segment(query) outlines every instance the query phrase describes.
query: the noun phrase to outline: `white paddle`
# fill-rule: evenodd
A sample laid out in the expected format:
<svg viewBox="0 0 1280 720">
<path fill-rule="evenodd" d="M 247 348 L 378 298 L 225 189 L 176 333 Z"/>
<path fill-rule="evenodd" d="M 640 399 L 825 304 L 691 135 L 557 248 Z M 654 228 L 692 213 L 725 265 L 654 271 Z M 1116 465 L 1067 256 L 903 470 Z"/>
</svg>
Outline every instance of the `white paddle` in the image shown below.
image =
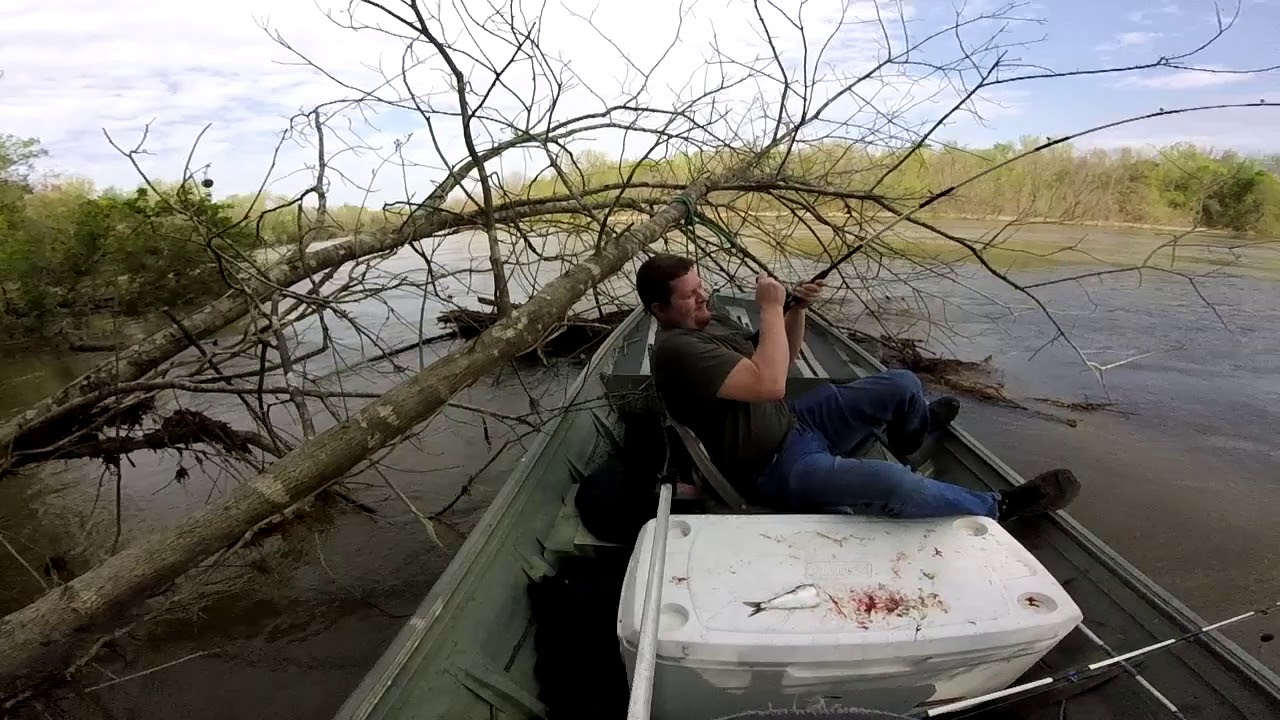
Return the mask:
<svg viewBox="0 0 1280 720">
<path fill-rule="evenodd" d="M 650 557 L 648 578 L 640 626 L 640 635 L 629 701 L 627 720 L 649 720 L 656 660 L 656 643 L 658 631 L 658 611 L 661 601 L 665 563 L 665 551 L 669 530 L 673 487 L 670 483 L 664 482 L 660 485 L 656 519 Z"/>
</svg>

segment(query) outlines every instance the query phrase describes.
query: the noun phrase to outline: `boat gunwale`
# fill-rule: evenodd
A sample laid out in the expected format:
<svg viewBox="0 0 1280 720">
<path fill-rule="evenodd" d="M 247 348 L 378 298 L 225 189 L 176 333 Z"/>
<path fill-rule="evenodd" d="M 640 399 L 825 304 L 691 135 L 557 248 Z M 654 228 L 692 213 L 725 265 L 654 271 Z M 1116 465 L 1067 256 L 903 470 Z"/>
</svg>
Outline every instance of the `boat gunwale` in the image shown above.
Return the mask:
<svg viewBox="0 0 1280 720">
<path fill-rule="evenodd" d="M 1210 624 L 1161 585 L 1141 571 L 1064 510 L 1051 513 L 1043 519 L 1054 523 L 1072 540 L 1157 609 L 1188 631 L 1200 629 Z M 1200 636 L 1201 641 L 1218 656 L 1231 663 L 1242 673 L 1280 699 L 1280 676 L 1218 630 Z M 952 423 L 949 428 L 957 441 L 965 446 L 1010 483 L 1017 485 L 1027 482 L 1022 476 L 957 423 Z M 876 357 L 840 332 L 831 320 L 815 309 L 809 309 L 809 314 L 824 331 L 880 371 L 887 369 Z M 980 478 L 980 473 L 969 469 Z"/>
<path fill-rule="evenodd" d="M 476 560 L 488 545 L 499 542 L 493 532 L 528 479 L 532 466 L 567 418 L 569 413 L 558 413 L 539 432 L 514 469 L 412 615 L 387 645 L 377 660 L 339 708 L 333 717 L 364 720 L 372 715 L 415 652 L 426 639 L 447 604 L 469 574 L 476 569 Z M 570 404 L 575 403 L 591 376 L 603 374 L 597 371 L 620 342 L 640 320 L 638 308 L 609 334 L 566 392 Z M 378 668 L 393 652 L 394 656 L 384 667 Z"/>
</svg>

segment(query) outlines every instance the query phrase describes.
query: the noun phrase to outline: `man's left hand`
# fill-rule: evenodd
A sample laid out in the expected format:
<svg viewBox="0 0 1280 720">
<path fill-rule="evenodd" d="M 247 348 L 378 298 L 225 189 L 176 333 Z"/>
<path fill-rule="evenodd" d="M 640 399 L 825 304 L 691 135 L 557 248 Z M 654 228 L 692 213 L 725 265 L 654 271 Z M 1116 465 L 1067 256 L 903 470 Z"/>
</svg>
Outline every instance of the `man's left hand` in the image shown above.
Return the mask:
<svg viewBox="0 0 1280 720">
<path fill-rule="evenodd" d="M 819 299 L 823 291 L 825 284 L 823 280 L 817 280 L 819 281 L 800 284 L 793 289 L 792 293 L 796 300 L 795 306 L 802 308 Z"/>
</svg>

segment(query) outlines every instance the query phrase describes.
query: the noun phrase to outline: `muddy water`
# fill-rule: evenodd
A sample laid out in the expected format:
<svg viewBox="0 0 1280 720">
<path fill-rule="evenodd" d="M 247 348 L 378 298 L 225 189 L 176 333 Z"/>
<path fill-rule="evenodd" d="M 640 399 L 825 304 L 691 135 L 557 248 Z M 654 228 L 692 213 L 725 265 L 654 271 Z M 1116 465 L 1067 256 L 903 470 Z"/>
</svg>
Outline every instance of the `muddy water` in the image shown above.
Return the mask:
<svg viewBox="0 0 1280 720">
<path fill-rule="evenodd" d="M 380 459 L 380 472 L 363 472 L 349 485 L 352 494 L 377 512 L 372 516 L 346 507 L 296 528 L 287 549 L 275 540 L 253 550 L 194 597 L 206 601 L 197 613 L 184 606 L 173 607 L 163 622 L 150 625 L 146 639 L 104 659 L 105 669 L 122 676 L 202 652 L 207 653 L 144 677 L 104 687 L 50 711 L 72 717 L 302 718 L 329 716 L 427 592 L 520 455 L 519 434 L 529 430 L 450 407 L 411 439 Z M 97 462 L 81 461 L 43 467 L 0 484 L 0 534 L 31 567 L 30 571 L 0 545 L 0 611 L 9 612 L 41 590 L 45 557 L 65 559 L 63 574 L 82 572 L 106 555 L 116 540 L 115 481 Z M 160 528 L 176 526 L 193 511 L 224 496 L 247 475 L 195 454 L 139 454 L 122 467 L 120 546 Z M 565 403 L 564 391 L 580 367 L 508 365 L 464 391 L 455 400 L 513 416 Z M 8 356 L 0 359 L 0 380 L 10 381 L 0 392 L 0 413 L 22 408 L 70 380 L 99 357 Z M 361 301 L 343 308 L 353 320 L 372 330 L 388 348 L 409 341 L 421 331 L 425 336 L 440 332 L 433 319 L 442 308 L 407 290 L 387 294 L 385 303 Z M 322 375 L 338 370 L 343 390 L 383 392 L 405 376 L 386 364 L 349 368 L 355 358 L 378 351 L 348 325 L 330 321 L 334 350 L 307 362 L 307 371 Z M 182 404 L 247 428 L 246 412 L 231 395 L 182 396 Z M 381 264 L 373 282 L 391 282 L 399 272 L 421 279 L 420 262 L 409 252 Z M 437 345 L 396 357 L 408 373 L 448 350 Z M 419 512 L 429 515 L 457 501 L 428 531 L 389 484 L 401 491 Z M 460 267 L 468 261 L 466 246 L 437 252 L 437 259 Z M 441 291 L 473 306 L 461 279 L 441 284 Z M 285 434 L 298 432 L 283 406 L 272 408 L 271 416 Z M 299 352 L 319 346 L 320 331 L 306 327 Z M 312 409 L 319 430 L 334 422 L 317 403 Z M 114 676 L 90 671 L 89 685 L 111 682 Z M 484 278 L 476 278 L 475 292 L 486 293 Z M 367 400 L 353 400 L 352 411 Z M 498 459 L 476 474 L 497 453 Z"/>
<path fill-rule="evenodd" d="M 1200 287 L 1217 307 L 1226 328 L 1183 282 L 1159 277 L 1118 277 L 1040 292 L 1064 329 L 1089 358 L 1103 365 L 1146 352 L 1156 353 L 1106 372 L 1106 393 L 1070 348 L 1059 343 L 1035 352 L 1054 335 L 1051 324 L 1023 297 L 969 267 L 953 280 L 914 273 L 918 295 L 906 295 L 901 286 L 872 280 L 861 292 L 886 310 L 885 319 L 964 359 L 991 355 L 1015 397 L 1111 400 L 1127 414 L 1079 414 L 1026 401 L 1044 411 L 1079 419 L 1076 429 L 1023 412 L 966 403 L 962 424 L 1024 475 L 1058 464 L 1074 468 L 1087 486 L 1072 514 L 1206 617 L 1218 618 L 1253 602 L 1280 598 L 1280 574 L 1272 550 L 1280 544 L 1280 445 L 1273 435 L 1280 419 L 1280 287 L 1266 280 L 1221 278 Z M 378 511 L 374 516 L 347 510 L 300 528 L 284 552 L 271 542 L 254 554 L 198 613 L 179 609 L 106 667 L 119 676 L 203 652 L 173 667 L 94 691 L 60 709 L 74 717 L 326 718 L 334 711 L 428 589 L 516 458 L 517 444 L 491 465 L 456 509 L 434 524 L 438 545 L 387 485 L 393 482 L 418 509 L 429 514 L 450 502 L 474 472 L 513 432 L 465 411 L 450 410 L 384 459 L 383 474 L 364 472 L 351 490 Z M 0 532 L 39 574 L 44 557 L 65 556 L 71 572 L 82 571 L 109 549 L 115 537 L 114 482 L 94 463 L 77 461 L 0 485 Z M 123 469 L 121 543 L 173 524 L 240 481 L 234 473 L 171 454 L 139 457 Z M 470 388 L 459 400 L 510 413 L 529 412 L 526 387 L 547 407 L 559 402 L 576 366 L 510 368 Z M 0 359 L 0 409 L 20 407 L 70 379 L 90 359 L 22 356 Z M 436 307 L 407 289 L 383 303 L 361 302 L 346 308 L 392 345 L 414 336 L 420 316 L 431 334 Z M 0 605 L 9 610 L 37 592 L 40 582 L 0 547 Z M 396 382 L 386 365 L 341 372 L 345 388 L 381 390 Z M 360 351 L 356 332 L 339 326 L 332 332 L 352 349 L 315 359 L 312 371 L 332 370 Z M 1264 661 L 1280 667 L 1280 657 L 1250 628 L 1233 636 Z M 244 417 L 234 398 L 219 396 L 194 401 L 221 417 Z M 411 254 L 400 254 L 380 267 L 389 276 L 417 268 Z M 410 371 L 444 349 L 400 357 Z M 1029 282 L 1070 272 L 1041 268 L 1019 276 Z M 466 263 L 467 249 L 451 248 L 453 264 Z M 928 329 L 927 319 L 946 322 L 950 332 Z M 277 407 L 272 416 L 289 428 L 286 411 Z M 457 282 L 455 299 L 466 304 L 468 292 Z M 179 464 L 191 473 L 175 483 Z"/>
<path fill-rule="evenodd" d="M 1147 353 L 1152 355 L 1104 371 L 1102 384 L 1065 342 L 1041 348 L 1055 334 L 1051 324 L 1024 298 L 975 273 L 965 282 L 991 299 L 936 283 L 937 297 L 923 303 L 895 297 L 903 319 L 947 318 L 950 334 L 935 333 L 933 345 L 970 360 L 991 356 L 1012 395 L 1034 409 L 1079 420 L 1076 429 L 1026 413 L 967 402 L 960 422 L 1025 477 L 1057 465 L 1075 469 L 1085 487 L 1071 514 L 1133 563 L 1210 621 L 1280 598 L 1280 435 L 1280 285 L 1260 279 L 1220 278 L 1200 285 L 1216 314 L 1181 279 L 1161 276 L 1122 278 L 1047 289 L 1039 294 L 1069 337 L 1087 358 L 1103 366 Z M 1278 648 L 1259 641 L 1259 633 L 1278 629 L 1271 621 L 1239 627 L 1227 634 L 1273 668 L 1280 668 Z M 1073 413 L 1027 399 L 1037 397 L 1115 402 L 1117 412 Z M 1046 280 L 1069 272 L 1043 270 L 1033 276 Z"/>
</svg>

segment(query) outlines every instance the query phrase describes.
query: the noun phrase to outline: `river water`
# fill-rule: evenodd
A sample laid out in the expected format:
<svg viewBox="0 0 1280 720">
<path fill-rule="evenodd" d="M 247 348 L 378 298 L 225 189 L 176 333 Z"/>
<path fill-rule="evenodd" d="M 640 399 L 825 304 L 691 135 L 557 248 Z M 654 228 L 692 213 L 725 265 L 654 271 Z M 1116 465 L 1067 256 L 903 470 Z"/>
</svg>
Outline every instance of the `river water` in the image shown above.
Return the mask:
<svg viewBox="0 0 1280 720">
<path fill-rule="evenodd" d="M 970 264 L 942 276 L 898 266 L 897 275 L 912 272 L 913 293 L 869 260 L 862 260 L 861 297 L 874 302 L 886 324 L 927 340 L 936 349 L 973 361 L 990 355 L 1011 395 L 1035 409 L 1079 420 L 1075 428 L 1026 412 L 966 401 L 959 423 L 1025 476 L 1054 465 L 1072 467 L 1086 486 L 1071 514 L 1209 620 L 1279 598 L 1280 496 L 1280 411 L 1280 285 L 1266 278 L 1222 276 L 1198 284 L 1217 316 L 1181 278 L 1158 274 L 1121 275 L 1044 288 L 1036 293 L 1087 358 L 1103 365 L 1145 353 L 1153 354 L 1105 371 L 1105 389 L 1070 347 L 1060 342 L 1041 348 L 1054 334 L 1053 325 L 1026 297 Z M 204 652 L 163 670 L 94 690 L 60 708 L 68 716 L 135 718 L 328 718 L 419 602 L 518 457 L 518 444 L 509 446 L 479 477 L 471 491 L 428 533 L 388 483 L 427 515 L 445 506 L 502 444 L 522 429 L 451 408 L 383 459 L 383 472 L 361 474 L 350 490 L 378 512 L 373 516 L 348 509 L 296 528 L 284 550 L 273 542 L 254 552 L 217 596 L 197 611 L 178 608 L 148 629 L 144 644 L 126 644 L 104 667 L 120 676 Z M 82 571 L 108 551 L 115 537 L 114 482 L 95 462 L 80 461 L 42 469 L 0 485 L 0 535 L 33 567 L 31 573 L 0 547 L 0 610 L 9 611 L 39 591 L 45 557 L 64 557 L 70 572 Z M 237 481 L 236 474 L 171 454 L 138 456 L 123 468 L 121 543 L 178 523 L 191 509 L 218 497 Z M 520 363 L 474 385 L 457 400 L 514 415 L 555 404 L 579 368 L 570 362 L 541 367 Z M 93 358 L 0 355 L 0 412 L 17 409 L 73 378 Z M 428 335 L 439 304 L 422 305 L 421 294 L 403 289 L 384 302 L 364 301 L 347 308 L 392 346 L 414 336 L 416 318 L 425 316 Z M 346 388 L 381 391 L 397 380 L 384 366 L 340 373 Z M 1078 413 L 1034 402 L 1033 397 L 1114 402 L 1122 412 Z M 1280 655 L 1251 628 L 1230 635 L 1271 667 L 1280 667 Z M 217 395 L 190 401 L 220 418 L 244 418 L 235 398 Z M 1047 265 L 1016 274 L 1023 284 L 1077 273 L 1078 269 Z M 389 275 L 413 269 L 416 257 L 402 252 L 380 266 Z M 436 259 L 465 264 L 476 247 L 458 243 Z M 436 346 L 400 357 L 412 370 L 446 349 Z M 868 326 L 857 301 L 825 310 Z M 339 359 L 323 355 L 308 367 L 315 373 L 342 366 Z M 338 326 L 333 337 L 354 347 L 359 336 Z M 485 291 L 482 281 L 469 292 L 458 282 L 456 300 Z M 90 672 L 89 685 L 109 683 L 113 676 Z M 190 476 L 175 482 L 179 464 Z M 272 415 L 288 423 L 283 407 Z"/>
</svg>

